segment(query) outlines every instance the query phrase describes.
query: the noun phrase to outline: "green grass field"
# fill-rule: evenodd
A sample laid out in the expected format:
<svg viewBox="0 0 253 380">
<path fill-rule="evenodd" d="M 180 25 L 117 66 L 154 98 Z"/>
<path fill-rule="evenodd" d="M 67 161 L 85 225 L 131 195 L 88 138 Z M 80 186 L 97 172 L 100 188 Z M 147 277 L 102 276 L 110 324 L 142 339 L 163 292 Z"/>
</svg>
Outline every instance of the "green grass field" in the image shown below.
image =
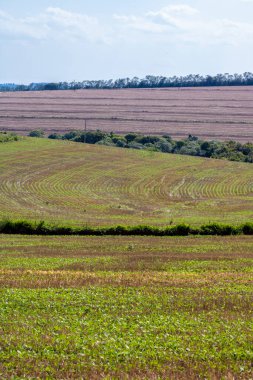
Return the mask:
<svg viewBox="0 0 253 380">
<path fill-rule="evenodd" d="M 0 379 L 170 379 L 248 380 L 253 378 L 253 236 L 209 237 L 87 236 L 33 236 L 0 234 Z M 248 164 L 114 148 L 43 139 L 24 138 L 20 141 L 0 144 L 0 218 L 39 220 L 66 225 L 100 226 L 145 224 L 162 226 L 184 222 L 195 226 L 210 222 L 237 224 L 253 220 L 253 185 L 252 166 Z"/>
<path fill-rule="evenodd" d="M 0 149 L 0 217 L 36 219 L 75 225 L 134 225 L 138 224 L 163 225 L 185 222 L 195 225 L 211 222 L 221 222 L 237 224 L 251 220 L 253 216 L 253 185 L 252 166 L 248 164 L 198 158 L 194 157 L 163 154 L 50 140 L 25 138 L 21 141 L 1 144 Z"/>
<path fill-rule="evenodd" d="M 253 237 L 195 237 L 181 238 L 125 237 L 42 237 L 0 235 L 0 379 L 8 379 L 154 379 L 250 379 L 253 375 L 252 367 L 253 353 L 253 312 L 252 307 Z"/>
</svg>

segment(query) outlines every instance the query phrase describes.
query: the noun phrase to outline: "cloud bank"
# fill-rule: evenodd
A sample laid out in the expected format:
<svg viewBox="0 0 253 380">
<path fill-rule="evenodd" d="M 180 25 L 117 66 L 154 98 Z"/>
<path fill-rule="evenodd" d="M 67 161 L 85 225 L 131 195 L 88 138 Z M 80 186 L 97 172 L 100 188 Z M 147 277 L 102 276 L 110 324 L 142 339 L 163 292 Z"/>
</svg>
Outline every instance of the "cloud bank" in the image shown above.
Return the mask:
<svg viewBox="0 0 253 380">
<path fill-rule="evenodd" d="M 97 18 L 82 14 L 70 12 L 60 8 L 49 7 L 42 13 L 33 17 L 19 18 L 15 18 L 8 14 L 0 10 L 0 38 L 19 39 L 19 40 L 26 39 L 42 40 L 53 39 L 83 39 L 91 41 L 99 41 L 106 42 L 106 37 L 103 28 L 98 22 Z"/>
<path fill-rule="evenodd" d="M 70 40 L 81 40 L 93 42 L 111 43 L 116 42 L 121 38 L 128 39 L 128 32 L 134 32 L 137 39 L 138 37 L 138 32 L 143 39 L 143 33 L 150 35 L 161 35 L 162 38 L 170 41 L 203 44 L 219 44 L 223 43 L 237 45 L 253 38 L 253 25 L 249 23 L 227 19 L 212 18 L 207 19 L 199 10 L 186 4 L 178 4 L 176 5 L 170 5 L 154 11 L 148 11 L 144 14 L 121 15 L 117 14 L 111 16 L 111 25 L 104 25 L 95 17 L 80 13 L 76 13 L 55 7 L 49 7 L 43 12 L 32 17 L 20 18 L 16 18 L 0 10 L 0 39 L 16 39 L 20 40 L 24 39 L 43 40 L 55 39 Z M 253 0 L 239 0 L 243 2 L 253 3 Z"/>
<path fill-rule="evenodd" d="M 185 4 L 179 5 L 170 5 L 159 10 L 155 11 L 150 11 L 141 16 L 131 15 L 114 15 L 115 19 L 131 29 L 146 31 L 153 33 L 158 33 L 162 34 L 170 40 L 203 44 L 230 44 L 234 45 L 242 43 L 253 37 L 253 25 L 248 23 L 236 21 L 228 19 L 206 19 L 202 13 L 197 9 Z M 242 0 L 249 2 L 250 0 Z"/>
</svg>

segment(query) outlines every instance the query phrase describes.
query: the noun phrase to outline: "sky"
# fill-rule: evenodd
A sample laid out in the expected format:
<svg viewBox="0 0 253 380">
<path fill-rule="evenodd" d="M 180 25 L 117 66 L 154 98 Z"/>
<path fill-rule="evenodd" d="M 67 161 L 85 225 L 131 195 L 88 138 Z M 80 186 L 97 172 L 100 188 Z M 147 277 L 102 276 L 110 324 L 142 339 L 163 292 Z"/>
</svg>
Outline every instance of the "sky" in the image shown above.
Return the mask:
<svg viewBox="0 0 253 380">
<path fill-rule="evenodd" d="M 253 70 L 253 0 L 96 0 L 0 0 L 0 83 L 17 83 L 75 81 L 98 79 L 113 79 L 127 77 L 154 75 L 168 76 L 194 74 L 241 73 Z"/>
</svg>

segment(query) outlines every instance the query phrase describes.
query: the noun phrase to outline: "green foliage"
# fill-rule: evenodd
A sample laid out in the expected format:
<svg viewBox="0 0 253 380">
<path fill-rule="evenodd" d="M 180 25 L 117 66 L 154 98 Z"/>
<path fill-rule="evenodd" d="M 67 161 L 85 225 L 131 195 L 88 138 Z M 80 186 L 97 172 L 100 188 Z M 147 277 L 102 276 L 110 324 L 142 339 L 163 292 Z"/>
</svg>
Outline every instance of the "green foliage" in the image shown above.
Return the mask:
<svg viewBox="0 0 253 380">
<path fill-rule="evenodd" d="M 130 143 L 137 139 L 139 135 L 134 133 L 130 133 L 124 136 L 128 144 L 129 143 Z"/>
<path fill-rule="evenodd" d="M 97 379 L 101 378 L 114 379 L 171 379 L 175 378 L 188 379 L 212 379 L 212 373 L 218 373 L 217 379 L 233 378 L 250 379 L 253 353 L 249 331 L 251 331 L 251 319 L 248 313 L 250 294 L 244 291 L 242 298 L 239 286 L 235 284 L 235 293 L 212 288 L 199 291 L 194 288 L 189 292 L 185 289 L 169 289 L 162 287 L 149 287 L 148 291 L 142 288 L 106 286 L 107 287 L 92 286 L 81 289 L 62 288 L 56 289 L 1 289 L 0 312 L 2 349 L 0 353 L 0 361 L 5 364 L 1 371 L 2 378 L 29 379 L 39 378 L 56 379 Z M 237 314 L 228 308 L 228 304 L 237 309 Z M 142 375 L 137 378 L 136 373 Z"/>
<path fill-rule="evenodd" d="M 0 132 L 0 143 L 2 143 L 14 141 L 18 141 L 20 138 L 20 137 L 16 135 L 17 134 L 10 132 L 12 133 L 6 132 Z"/>
<path fill-rule="evenodd" d="M 93 132 L 73 131 L 67 133 L 63 135 L 55 134 L 50 135 L 49 138 L 54 139 L 65 139 L 78 142 L 111 146 L 141 150 L 146 150 L 167 153 L 196 156 L 242 162 L 253 163 L 253 144 L 251 143 L 241 144 L 234 141 L 223 142 L 213 141 L 204 141 L 195 136 L 189 135 L 187 139 L 175 141 L 169 136 L 165 135 L 161 137 L 157 136 L 147 136 L 134 133 L 129 133 L 124 136 L 122 136 L 112 133 L 108 133 L 98 130 Z"/>
<path fill-rule="evenodd" d="M 146 149 L 150 148 L 150 146 L 146 147 L 145 146 L 137 142 L 133 141 L 131 142 L 126 146 L 129 148 L 139 150 L 144 150 L 146 148 Z"/>
<path fill-rule="evenodd" d="M 135 138 L 135 140 L 136 142 L 141 144 L 143 145 L 150 144 L 154 144 L 159 142 L 160 140 L 161 139 L 157 136 L 139 136 Z"/>
<path fill-rule="evenodd" d="M 101 141 L 101 140 L 110 139 L 110 136 L 104 132 L 97 130 L 99 131 L 91 132 L 85 132 L 81 134 L 80 139 L 75 140 L 78 141 L 90 144 L 95 144 Z"/>
<path fill-rule="evenodd" d="M 51 225 L 46 225 L 44 221 L 38 223 L 25 220 L 16 221 L 6 220 L 2 220 L 0 223 L 0 233 L 9 234 L 45 235 L 89 235 L 100 236 L 105 235 L 114 236 L 112 235 L 118 236 L 122 235 L 129 236 L 179 236 L 200 235 L 223 236 L 238 235 L 242 234 L 249 235 L 253 235 L 253 223 L 248 223 L 238 226 L 226 225 L 215 223 L 192 228 L 192 227 L 186 224 L 180 224 L 175 226 L 171 226 L 163 228 L 145 225 L 135 226 L 95 227 L 76 228 L 63 226 Z"/>
<path fill-rule="evenodd" d="M 62 136 L 60 134 L 56 133 L 53 133 L 49 135 L 48 138 L 51 139 L 57 139 L 55 140 L 59 139 L 62 139 Z"/>
<path fill-rule="evenodd" d="M 155 142 L 155 147 L 157 151 L 164 153 L 172 153 L 173 149 L 173 144 L 165 139 L 164 140 L 160 139 L 160 141 L 156 143 Z"/>
<path fill-rule="evenodd" d="M 111 146 L 115 146 L 114 141 L 113 143 L 112 139 L 108 136 L 104 138 L 103 139 L 98 141 L 96 144 L 99 145 Z"/>
<path fill-rule="evenodd" d="M 218 235 L 220 236 L 237 235 L 241 233 L 242 233 L 245 226 L 236 227 L 236 226 L 225 225 L 214 223 L 215 224 L 204 225 L 206 226 L 201 226 L 200 233 L 200 234 L 205 235 Z"/>
<path fill-rule="evenodd" d="M 244 380 L 252 378 L 252 283 L 253 241 L 252 237 L 193 237 L 185 238 L 107 237 L 76 237 L 0 235 L 0 379 L 158 379 L 233 379 Z M 45 228 L 41 221 L 36 228 Z M 122 232 L 124 228 L 119 226 L 117 231 Z"/>
<path fill-rule="evenodd" d="M 45 136 L 45 132 L 43 130 L 39 129 L 38 130 L 34 130 L 29 133 L 29 137 L 33 137 L 42 138 Z"/>
<path fill-rule="evenodd" d="M 73 131 L 68 132 L 65 134 L 59 137 L 59 139 L 61 139 L 73 141 L 78 141 L 78 138 L 79 140 L 82 132 L 77 130 L 73 130 Z"/>
<path fill-rule="evenodd" d="M 243 225 L 242 228 L 242 233 L 245 235 L 253 235 L 253 223 L 247 223 Z"/>
</svg>

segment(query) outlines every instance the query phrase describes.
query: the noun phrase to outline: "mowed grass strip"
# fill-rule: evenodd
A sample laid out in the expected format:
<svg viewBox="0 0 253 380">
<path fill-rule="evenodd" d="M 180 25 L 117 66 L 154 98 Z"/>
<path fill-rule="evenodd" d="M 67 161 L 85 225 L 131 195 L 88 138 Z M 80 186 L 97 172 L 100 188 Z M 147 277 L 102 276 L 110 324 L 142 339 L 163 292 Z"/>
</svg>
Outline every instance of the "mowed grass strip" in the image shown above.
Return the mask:
<svg viewBox="0 0 253 380">
<path fill-rule="evenodd" d="M 75 379 L 79 378 L 102 379 L 247 379 L 252 378 L 253 340 L 253 287 L 252 283 L 253 257 L 253 236 L 163 238 L 155 237 L 72 237 L 0 235 L 0 377 L 5 378 L 38 378 Z"/>
<path fill-rule="evenodd" d="M 252 166 L 248 164 L 156 153 L 74 143 L 69 142 L 27 138 L 21 141 L 2 144 L 0 148 L 0 218 L 42 220 L 64 224 L 89 226 L 132 225 L 144 224 L 161 226 L 185 222 L 194 225 L 206 224 L 210 222 L 220 222 L 232 224 L 238 224 L 250 221 L 253 216 L 253 195 Z"/>
</svg>

